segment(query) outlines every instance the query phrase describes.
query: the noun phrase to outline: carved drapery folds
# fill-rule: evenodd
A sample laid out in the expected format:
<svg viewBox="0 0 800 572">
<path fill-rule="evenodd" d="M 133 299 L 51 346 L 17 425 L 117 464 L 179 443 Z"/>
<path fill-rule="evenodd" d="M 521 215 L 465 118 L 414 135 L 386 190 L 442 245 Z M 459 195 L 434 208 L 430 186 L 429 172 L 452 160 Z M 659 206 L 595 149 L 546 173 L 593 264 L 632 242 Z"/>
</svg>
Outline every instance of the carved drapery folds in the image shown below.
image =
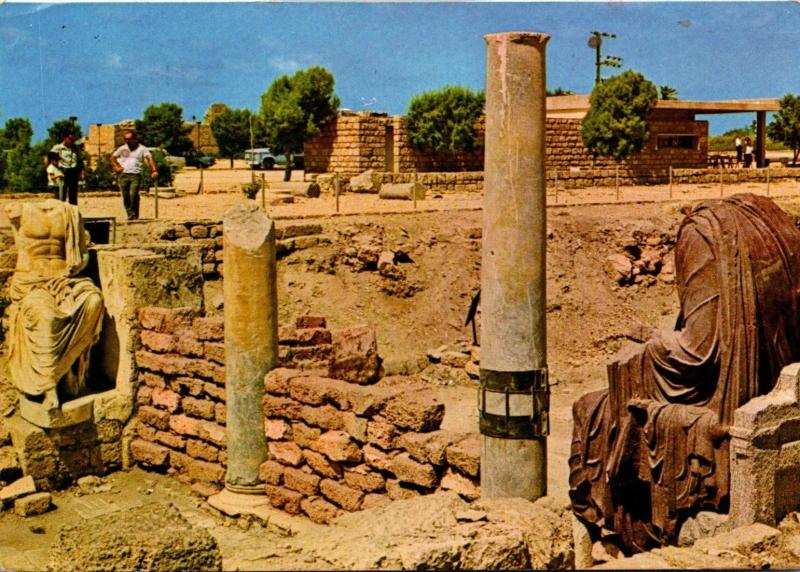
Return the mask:
<svg viewBox="0 0 800 572">
<path fill-rule="evenodd" d="M 75 411 L 72 419 L 65 418 L 61 413 L 63 403 L 84 395 L 91 347 L 97 342 L 102 325 L 103 301 L 100 291 L 89 278 L 78 276 L 88 263 L 87 238 L 77 207 L 56 200 L 34 203 L 11 204 L 6 209 L 13 226 L 18 258 L 10 286 L 10 306 L 9 368 L 12 380 L 21 394 L 21 410 L 23 417 L 40 426 L 62 425 L 82 421 L 86 414 Z"/>
<path fill-rule="evenodd" d="M 676 280 L 681 308 L 674 331 L 656 333 L 648 342 L 623 348 L 608 366 L 609 389 L 585 395 L 573 405 L 574 429 L 570 463 L 570 495 L 575 513 L 587 524 L 605 527 L 618 533 L 626 549 L 632 552 L 675 541 L 682 520 L 698 510 L 728 511 L 730 484 L 730 428 L 735 410 L 755 397 L 770 392 L 784 366 L 800 359 L 798 296 L 800 292 L 800 233 L 786 214 L 767 198 L 753 195 L 737 195 L 726 199 L 705 201 L 693 209 L 682 223 L 676 244 Z"/>
</svg>

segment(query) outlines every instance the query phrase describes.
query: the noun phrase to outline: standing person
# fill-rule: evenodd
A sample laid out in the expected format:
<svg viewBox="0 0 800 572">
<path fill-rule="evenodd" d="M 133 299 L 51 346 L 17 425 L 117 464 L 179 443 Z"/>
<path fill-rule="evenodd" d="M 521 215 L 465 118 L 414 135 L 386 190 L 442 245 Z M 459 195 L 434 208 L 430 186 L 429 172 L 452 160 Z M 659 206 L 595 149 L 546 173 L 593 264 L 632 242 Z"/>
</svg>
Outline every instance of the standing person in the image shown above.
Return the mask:
<svg viewBox="0 0 800 572">
<path fill-rule="evenodd" d="M 742 162 L 743 150 L 741 137 L 737 135 L 735 139 L 736 157 L 737 165 Z"/>
<path fill-rule="evenodd" d="M 744 161 L 744 168 L 750 168 L 752 163 L 753 155 L 753 147 L 750 138 L 745 138 Z"/>
<path fill-rule="evenodd" d="M 78 191 L 79 181 L 83 178 L 84 174 L 83 162 L 76 141 L 76 136 L 74 132 L 67 132 L 64 136 L 61 143 L 54 145 L 50 151 L 59 155 L 59 160 L 58 165 L 63 173 L 63 185 L 70 204 L 78 205 Z"/>
<path fill-rule="evenodd" d="M 123 135 L 125 144 L 119 147 L 111 156 L 112 167 L 118 175 L 118 182 L 128 220 L 135 220 L 139 218 L 139 197 L 142 169 L 145 162 L 149 166 L 153 180 L 157 180 L 158 174 L 157 167 L 148 148 L 139 143 L 135 131 L 127 130 Z"/>
<path fill-rule="evenodd" d="M 54 194 L 59 200 L 64 201 L 66 200 L 66 194 L 64 184 L 64 174 L 59 167 L 59 154 L 51 151 L 47 155 L 47 165 L 46 170 L 48 181 L 48 191 Z"/>
</svg>

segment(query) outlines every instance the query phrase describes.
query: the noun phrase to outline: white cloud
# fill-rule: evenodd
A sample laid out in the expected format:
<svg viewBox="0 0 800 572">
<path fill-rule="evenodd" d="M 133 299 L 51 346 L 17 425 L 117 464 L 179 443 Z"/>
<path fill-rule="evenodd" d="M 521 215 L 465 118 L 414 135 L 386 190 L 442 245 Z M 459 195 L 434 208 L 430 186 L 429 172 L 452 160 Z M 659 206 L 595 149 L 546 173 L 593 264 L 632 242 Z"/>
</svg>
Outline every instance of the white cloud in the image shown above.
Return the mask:
<svg viewBox="0 0 800 572">
<path fill-rule="evenodd" d="M 115 68 L 119 68 L 123 67 L 122 64 L 122 56 L 117 53 L 110 53 L 106 59 L 106 63 L 107 67 Z"/>
<path fill-rule="evenodd" d="M 299 70 L 301 66 L 299 62 L 293 59 L 278 56 L 270 59 L 268 64 L 275 69 L 282 72 L 291 72 Z"/>
</svg>

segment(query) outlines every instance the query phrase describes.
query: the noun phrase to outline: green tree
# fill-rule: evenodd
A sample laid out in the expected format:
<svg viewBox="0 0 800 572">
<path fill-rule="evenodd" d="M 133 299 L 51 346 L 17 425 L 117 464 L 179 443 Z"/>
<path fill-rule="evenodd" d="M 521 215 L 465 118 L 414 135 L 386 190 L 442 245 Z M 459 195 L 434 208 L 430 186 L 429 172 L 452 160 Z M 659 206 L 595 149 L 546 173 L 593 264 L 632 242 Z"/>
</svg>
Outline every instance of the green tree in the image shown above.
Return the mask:
<svg viewBox="0 0 800 572">
<path fill-rule="evenodd" d="M 46 184 L 46 177 L 44 165 L 42 159 L 50 146 L 45 142 L 32 146 L 33 129 L 28 118 L 12 118 L 8 120 L 0 131 L 0 185 L 4 189 L 14 192 L 40 192 L 45 190 Z"/>
<path fill-rule="evenodd" d="M 595 86 L 590 97 L 590 109 L 582 121 L 581 132 L 583 143 L 594 156 L 613 157 L 617 162 L 641 151 L 649 138 L 649 129 L 645 119 L 658 97 L 656 87 L 639 73 L 628 70 L 621 74 L 607 79 Z"/>
<path fill-rule="evenodd" d="M 335 117 L 340 101 L 334 93 L 334 79 L 332 74 L 323 67 L 312 67 L 297 72 L 292 76 L 282 76 L 274 80 L 261 98 L 260 121 L 264 140 L 274 153 L 285 154 L 289 157 L 285 174 L 285 180 L 290 180 L 293 154 L 302 152 L 304 140 L 318 134 L 323 125 Z"/>
<path fill-rule="evenodd" d="M 162 148 L 172 155 L 183 155 L 195 147 L 187 135 L 192 129 L 184 126 L 183 115 L 183 109 L 175 103 L 162 103 L 158 105 L 152 105 L 145 109 L 142 119 L 134 121 L 138 139 L 147 147 Z"/>
<path fill-rule="evenodd" d="M 109 154 L 104 154 L 97 157 L 96 162 L 92 165 L 87 166 L 86 171 L 86 180 L 87 188 L 91 190 L 114 190 L 116 187 L 116 182 L 117 178 L 112 167 Z"/>
<path fill-rule="evenodd" d="M 51 145 L 51 146 L 57 143 L 61 143 L 64 138 L 68 134 L 74 134 L 77 140 L 83 136 L 82 128 L 77 121 L 77 117 L 72 116 L 67 119 L 56 120 L 48 129 L 48 136 L 47 140 Z"/>
<path fill-rule="evenodd" d="M 664 100 L 677 100 L 679 95 L 678 90 L 668 85 L 659 85 L 658 88 L 659 95 L 659 99 Z"/>
<path fill-rule="evenodd" d="M 546 89 L 546 96 L 557 96 L 570 95 L 574 95 L 575 93 L 574 91 L 563 89 L 565 88 L 557 87 L 553 90 L 549 89 Z"/>
<path fill-rule="evenodd" d="M 783 143 L 793 151 L 793 157 L 792 164 L 796 166 L 798 157 L 800 154 L 800 97 L 792 94 L 787 94 L 780 100 L 780 109 L 774 116 L 772 121 L 767 128 L 767 133 L 770 138 L 775 141 L 779 141 Z"/>
<path fill-rule="evenodd" d="M 475 124 L 483 112 L 485 100 L 484 92 L 476 92 L 461 86 L 447 86 L 442 89 L 423 93 L 413 97 L 410 102 L 407 117 L 408 139 L 413 148 L 431 151 L 473 151 L 477 145 Z"/>
<path fill-rule="evenodd" d="M 211 122 L 210 127 L 219 148 L 221 157 L 229 157 L 232 169 L 234 156 L 250 147 L 250 125 L 252 114 L 249 109 L 231 109 L 227 108 Z"/>
</svg>

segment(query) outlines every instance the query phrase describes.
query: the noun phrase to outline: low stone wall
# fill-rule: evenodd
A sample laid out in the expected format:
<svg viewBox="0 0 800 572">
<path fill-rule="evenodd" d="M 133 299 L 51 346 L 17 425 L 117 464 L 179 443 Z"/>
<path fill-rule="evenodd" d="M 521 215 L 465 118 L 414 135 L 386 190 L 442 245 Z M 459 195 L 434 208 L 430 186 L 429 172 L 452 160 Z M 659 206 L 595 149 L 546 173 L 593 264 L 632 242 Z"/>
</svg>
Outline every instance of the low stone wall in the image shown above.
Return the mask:
<svg viewBox="0 0 800 572">
<path fill-rule="evenodd" d="M 342 511 L 352 511 L 441 489 L 455 490 L 467 499 L 478 497 L 479 447 L 476 435 L 458 434 L 440 430 L 445 408 L 428 389 L 390 383 L 388 378 L 375 384 L 382 372 L 374 331 L 364 326 L 335 331 L 327 329 L 324 318 L 300 317 L 295 325 L 280 328 L 280 367 L 265 376 L 265 431 L 269 444 L 269 457 L 260 470 L 271 504 L 291 514 L 303 513 L 318 522 L 327 522 Z M 137 438 L 131 442 L 131 458 L 147 468 L 170 471 L 204 495 L 214 494 L 224 483 L 226 461 L 223 318 L 203 316 L 188 309 L 145 308 L 139 311 L 142 348 L 136 355 L 139 372 Z"/>
<path fill-rule="evenodd" d="M 149 244 L 163 242 L 172 243 L 191 244 L 200 248 L 204 280 L 215 280 L 221 278 L 224 272 L 223 255 L 223 226 L 221 220 L 195 219 L 172 222 L 157 222 L 139 223 L 130 230 L 122 230 L 123 240 L 130 241 L 140 239 Z M 330 242 L 328 236 L 322 236 L 322 225 L 309 223 L 282 225 L 276 227 L 276 255 L 279 259 L 295 251 Z"/>
<path fill-rule="evenodd" d="M 434 172 L 417 174 L 417 181 L 426 187 L 428 193 L 450 193 L 483 192 L 483 171 L 468 171 L 466 172 Z M 414 173 L 377 173 L 382 184 L 410 183 L 414 180 Z"/>
<path fill-rule="evenodd" d="M 722 169 L 704 168 L 702 169 L 673 169 L 673 184 L 719 184 L 721 173 L 723 184 L 733 184 L 749 182 L 766 182 L 768 169 Z M 595 187 L 614 187 L 616 180 L 616 172 L 615 168 L 602 169 L 559 170 L 557 174 L 559 182 L 559 188 L 567 188 L 571 189 Z M 665 185 L 669 183 L 668 170 L 665 174 L 641 173 L 637 174 L 621 168 L 619 172 L 619 185 Z M 800 180 L 800 169 L 781 167 L 770 167 L 769 172 L 770 181 L 791 180 Z M 548 187 L 553 187 L 555 180 L 556 173 L 551 170 L 548 174 Z"/>
<path fill-rule="evenodd" d="M 480 171 L 465 172 L 417 173 L 417 180 L 424 185 L 429 193 L 450 193 L 483 192 L 484 186 L 484 173 Z M 598 187 L 613 187 L 616 183 L 616 172 L 615 168 L 595 169 L 585 169 L 548 171 L 547 189 L 553 191 L 557 175 L 559 189 L 574 189 Z M 720 169 L 707 168 L 705 169 L 673 169 L 673 184 L 720 184 Z M 670 182 L 668 174 L 637 173 L 621 168 L 619 172 L 619 183 L 624 186 L 637 185 L 666 185 Z M 767 183 L 767 169 L 722 169 L 723 184 L 734 184 L 750 182 Z M 374 172 L 376 184 L 407 183 L 413 181 L 414 173 L 388 173 Z M 785 180 L 800 180 L 800 169 L 784 167 L 770 167 L 769 172 L 769 179 L 774 182 Z M 312 175 L 308 176 L 317 182 L 323 192 L 333 193 L 333 175 Z M 349 192 L 349 181 L 341 179 L 341 192 Z"/>
</svg>

